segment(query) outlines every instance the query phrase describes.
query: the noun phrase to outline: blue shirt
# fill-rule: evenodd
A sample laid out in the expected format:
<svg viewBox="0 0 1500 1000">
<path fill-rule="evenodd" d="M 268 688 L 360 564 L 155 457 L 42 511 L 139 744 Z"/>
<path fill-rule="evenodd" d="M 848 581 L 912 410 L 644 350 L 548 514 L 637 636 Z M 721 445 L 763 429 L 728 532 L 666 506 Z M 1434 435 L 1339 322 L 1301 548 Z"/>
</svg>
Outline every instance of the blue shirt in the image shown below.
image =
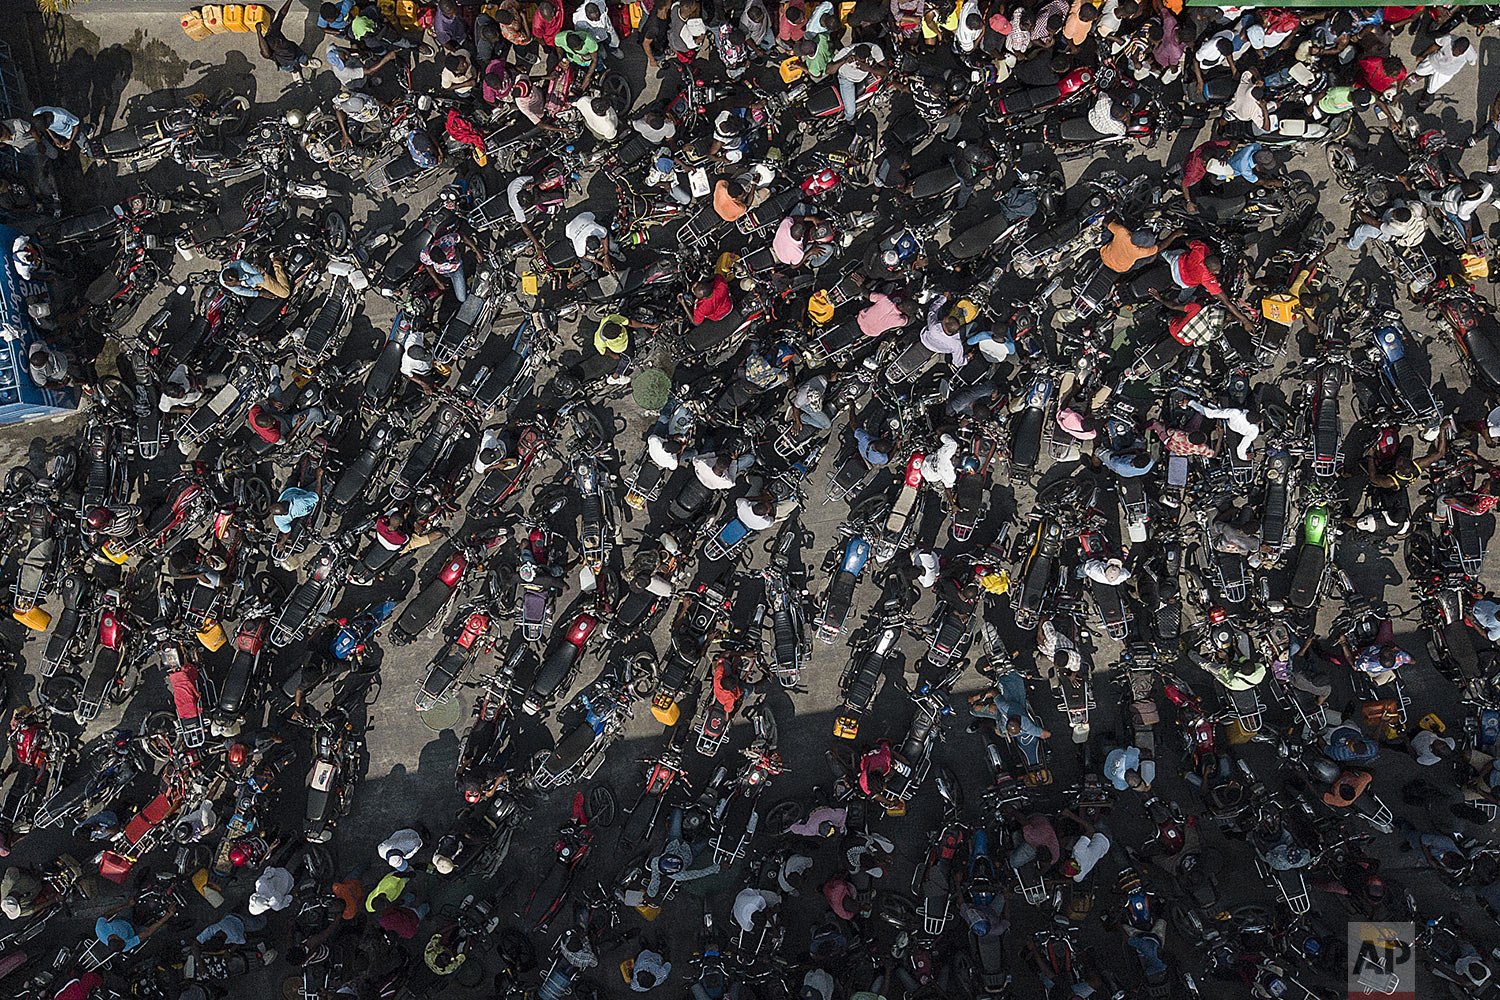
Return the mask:
<svg viewBox="0 0 1500 1000">
<path fill-rule="evenodd" d="M 289 533 L 293 523 L 298 519 L 311 513 L 317 505 L 318 495 L 310 491 L 295 487 L 289 487 L 278 497 L 279 501 L 287 503 L 290 509 L 287 515 L 273 515 L 273 522 L 280 533 Z"/>
<path fill-rule="evenodd" d="M 337 14 L 332 20 L 325 20 L 320 13 L 317 19 L 318 28 L 329 28 L 340 31 L 346 30 L 352 22 L 355 0 L 339 0 L 336 5 L 339 9 Z"/>
<path fill-rule="evenodd" d="M 224 266 L 220 273 L 220 285 L 232 293 L 243 297 L 254 298 L 259 296 L 258 290 L 265 280 L 265 275 L 260 269 L 244 260 L 235 260 Z M 239 284 L 231 285 L 225 281 L 225 276 L 232 273 L 238 276 Z"/>
<path fill-rule="evenodd" d="M 854 435 L 859 454 L 871 466 L 877 467 L 886 465 L 891 457 L 878 449 L 875 445 L 875 440 L 865 429 L 860 428 L 855 430 Z"/>
<path fill-rule="evenodd" d="M 1477 601 L 1470 607 L 1470 617 L 1475 626 L 1486 633 L 1488 638 L 1492 641 L 1500 640 L 1500 604 L 1487 599 Z"/>
<path fill-rule="evenodd" d="M 1237 177 L 1241 178 L 1253 184 L 1258 182 L 1258 177 L 1254 168 L 1254 157 L 1263 148 L 1261 144 L 1252 142 L 1247 144 L 1230 156 L 1227 162 L 1228 167 L 1234 171 Z"/>
<path fill-rule="evenodd" d="M 111 920 L 101 916 L 96 921 L 95 930 L 96 936 L 101 943 L 108 944 L 111 937 L 117 937 L 124 940 L 124 950 L 128 952 L 138 947 L 141 942 L 131 921 L 123 917 L 117 917 Z"/>
<path fill-rule="evenodd" d="M 81 123 L 80 119 L 63 108 L 48 106 L 35 108 L 34 115 L 49 114 L 48 130 L 63 140 L 71 140 Z"/>
</svg>

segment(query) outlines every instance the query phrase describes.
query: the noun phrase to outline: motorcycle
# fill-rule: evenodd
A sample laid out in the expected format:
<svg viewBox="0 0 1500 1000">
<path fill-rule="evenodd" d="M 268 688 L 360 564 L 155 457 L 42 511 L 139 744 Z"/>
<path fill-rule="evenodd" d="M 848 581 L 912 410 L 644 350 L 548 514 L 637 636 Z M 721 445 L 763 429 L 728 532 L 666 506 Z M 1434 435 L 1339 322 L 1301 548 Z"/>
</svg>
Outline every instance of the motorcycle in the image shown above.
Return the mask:
<svg viewBox="0 0 1500 1000">
<path fill-rule="evenodd" d="M 551 646 L 538 667 L 522 706 L 527 715 L 538 715 L 567 687 L 584 655 L 589 639 L 599 624 L 599 618 L 588 612 L 579 612 L 561 634 L 555 634 Z"/>
<path fill-rule="evenodd" d="M 819 641 L 831 644 L 843 635 L 849 616 L 855 591 L 871 552 L 871 545 L 862 537 L 855 535 L 845 542 L 840 553 L 838 546 L 830 553 L 829 564 L 836 563 L 836 568 L 823 595 L 819 612 L 814 623 Z"/>
<path fill-rule="evenodd" d="M 326 843 L 331 840 L 339 818 L 349 815 L 358 778 L 363 741 L 342 709 L 334 708 L 320 717 L 314 727 L 312 741 L 313 759 L 307 780 L 308 794 L 304 815 L 304 837 L 310 843 Z"/>
</svg>

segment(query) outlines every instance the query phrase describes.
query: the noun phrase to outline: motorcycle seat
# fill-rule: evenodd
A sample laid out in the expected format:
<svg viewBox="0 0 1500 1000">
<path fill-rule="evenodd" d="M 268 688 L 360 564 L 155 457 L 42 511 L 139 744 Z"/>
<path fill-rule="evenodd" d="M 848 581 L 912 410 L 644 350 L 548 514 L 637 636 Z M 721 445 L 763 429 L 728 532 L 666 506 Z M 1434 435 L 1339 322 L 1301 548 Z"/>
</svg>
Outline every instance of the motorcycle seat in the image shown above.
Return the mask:
<svg viewBox="0 0 1500 1000">
<path fill-rule="evenodd" d="M 858 580 L 858 576 L 845 572 L 838 572 L 830 588 L 825 615 L 826 626 L 841 627 L 849 611 Z"/>
<path fill-rule="evenodd" d="M 582 759 L 595 742 L 596 735 L 592 726 L 586 723 L 575 727 L 559 741 L 554 751 L 553 768 L 558 772 L 569 770 Z"/>
<path fill-rule="evenodd" d="M 1034 467 L 1039 459 L 1041 444 L 1041 430 L 1044 417 L 1042 410 L 1034 407 L 1029 407 L 1021 413 L 1016 425 L 1012 449 L 1012 464 L 1017 467 L 1027 469 Z"/>
<path fill-rule="evenodd" d="M 1294 607 L 1301 609 L 1311 608 L 1316 600 L 1317 593 L 1326 565 L 1326 552 L 1323 546 L 1303 543 L 1300 550 L 1289 592 L 1288 602 Z"/>
<path fill-rule="evenodd" d="M 98 138 L 95 144 L 106 157 L 119 157 L 139 151 L 161 138 L 161 133 L 154 123 L 133 125 L 112 131 Z"/>
<path fill-rule="evenodd" d="M 958 260 L 966 260 L 976 257 L 993 249 L 996 241 L 1014 222 L 1002 212 L 997 213 L 960 233 L 949 242 L 946 248 L 948 254 Z"/>
<path fill-rule="evenodd" d="M 1042 86 L 1026 87 L 1015 90 L 1001 96 L 997 103 L 998 113 L 1004 117 L 1014 117 L 1059 101 L 1062 95 L 1060 85 L 1055 83 Z"/>
<path fill-rule="evenodd" d="M 1477 321 L 1469 330 L 1465 338 L 1470 357 L 1476 369 L 1493 385 L 1500 385 L 1500 326 L 1493 317 L 1475 310 L 1471 312 L 1471 317 Z"/>
<path fill-rule="evenodd" d="M 1090 144 L 1105 139 L 1105 135 L 1097 130 L 1091 125 L 1086 117 L 1067 119 L 1058 124 L 1052 137 L 1057 141 L 1074 144 Z"/>
<path fill-rule="evenodd" d="M 58 242 L 77 242 L 96 237 L 102 237 L 113 233 L 117 224 L 117 218 L 110 207 L 101 207 L 87 213 L 62 220 L 58 225 L 57 238 Z"/>
<path fill-rule="evenodd" d="M 806 114 L 816 118 L 826 117 L 840 113 L 843 108 L 843 100 L 838 87 L 832 84 L 816 88 L 808 97 L 805 106 Z"/>
<path fill-rule="evenodd" d="M 943 196 L 957 190 L 960 185 L 960 177 L 951 163 L 945 163 L 939 167 L 927 171 L 919 175 L 912 181 L 910 194 L 915 199 L 920 200 Z"/>
</svg>

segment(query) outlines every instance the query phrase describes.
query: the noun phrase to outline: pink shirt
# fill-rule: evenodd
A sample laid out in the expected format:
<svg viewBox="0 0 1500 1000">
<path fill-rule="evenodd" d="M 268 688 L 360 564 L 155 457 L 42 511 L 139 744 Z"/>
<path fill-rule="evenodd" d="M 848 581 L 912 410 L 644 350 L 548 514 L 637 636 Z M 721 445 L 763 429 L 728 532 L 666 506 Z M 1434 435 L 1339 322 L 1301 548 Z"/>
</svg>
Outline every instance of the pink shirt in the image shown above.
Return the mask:
<svg viewBox="0 0 1500 1000">
<path fill-rule="evenodd" d="M 894 301 L 882 293 L 875 292 L 868 295 L 871 304 L 857 314 L 857 323 L 863 335 L 870 337 L 875 337 L 905 325 L 906 318 Z"/>
<path fill-rule="evenodd" d="M 792 237 L 791 230 L 793 219 L 788 216 L 780 225 L 773 239 L 772 248 L 773 255 L 780 263 L 791 266 L 796 266 L 801 264 L 806 255 L 806 251 L 802 244 Z"/>
</svg>

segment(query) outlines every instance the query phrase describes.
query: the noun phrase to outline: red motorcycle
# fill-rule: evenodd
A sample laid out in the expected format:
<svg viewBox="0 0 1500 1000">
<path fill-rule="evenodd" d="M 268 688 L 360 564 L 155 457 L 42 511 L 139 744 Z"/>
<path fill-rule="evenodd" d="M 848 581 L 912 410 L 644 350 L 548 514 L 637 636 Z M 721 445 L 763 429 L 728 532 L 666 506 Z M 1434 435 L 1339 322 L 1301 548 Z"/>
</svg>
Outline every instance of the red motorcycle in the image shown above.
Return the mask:
<svg viewBox="0 0 1500 1000">
<path fill-rule="evenodd" d="M 599 619 L 588 611 L 577 614 L 562 634 L 554 637 L 552 644 L 539 666 L 523 704 L 523 710 L 530 715 L 536 715 L 549 705 L 566 689 L 583 657 L 589 640 L 599 624 Z"/>
</svg>

